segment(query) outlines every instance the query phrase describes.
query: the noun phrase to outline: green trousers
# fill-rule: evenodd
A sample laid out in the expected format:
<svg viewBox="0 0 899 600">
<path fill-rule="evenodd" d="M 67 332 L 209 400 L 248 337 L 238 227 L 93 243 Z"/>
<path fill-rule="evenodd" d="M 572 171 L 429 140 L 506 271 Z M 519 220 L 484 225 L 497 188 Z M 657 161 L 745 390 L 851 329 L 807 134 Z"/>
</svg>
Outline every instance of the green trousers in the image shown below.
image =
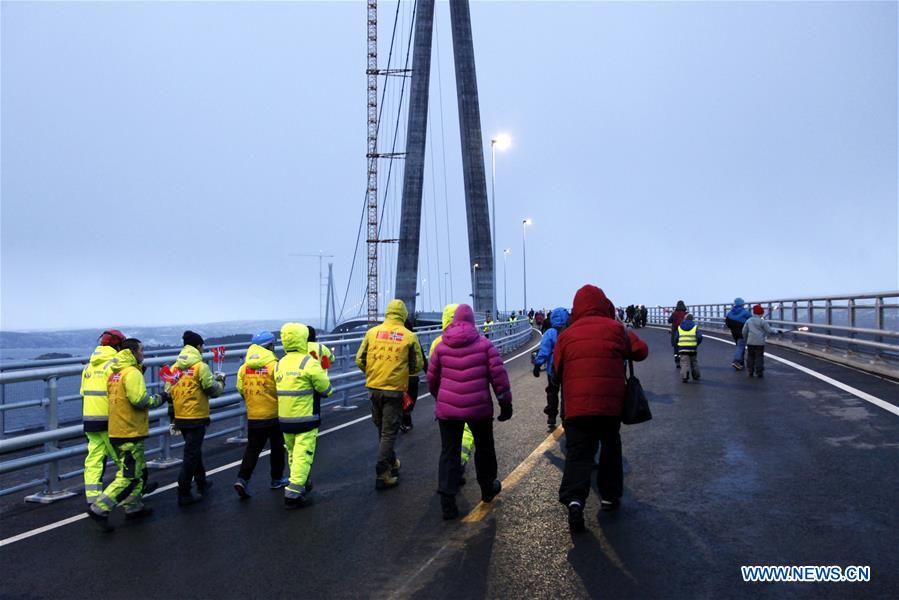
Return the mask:
<svg viewBox="0 0 899 600">
<path fill-rule="evenodd" d="M 308 479 L 314 456 L 317 440 L 318 428 L 302 433 L 283 433 L 287 451 L 287 455 L 289 467 L 289 484 L 285 489 L 285 498 L 297 498 L 305 493 L 305 485 Z"/>
<path fill-rule="evenodd" d="M 119 458 L 116 477 L 110 485 L 106 487 L 91 507 L 94 512 L 99 514 L 110 513 L 117 503 L 115 499 L 124 498 L 121 503 L 127 514 L 144 508 L 141 500 L 144 482 L 143 473 L 145 467 L 144 442 L 140 441 L 116 444 L 115 449 Z"/>
<path fill-rule="evenodd" d="M 463 468 L 469 461 L 474 450 L 474 437 L 467 423 L 464 425 L 461 448 L 461 463 Z"/>
<path fill-rule="evenodd" d="M 88 449 L 84 464 L 84 471 L 85 493 L 88 504 L 93 503 L 100 495 L 103 489 L 103 478 L 107 456 L 117 463 L 117 457 L 106 430 L 101 432 L 85 432 L 88 442 Z"/>
</svg>

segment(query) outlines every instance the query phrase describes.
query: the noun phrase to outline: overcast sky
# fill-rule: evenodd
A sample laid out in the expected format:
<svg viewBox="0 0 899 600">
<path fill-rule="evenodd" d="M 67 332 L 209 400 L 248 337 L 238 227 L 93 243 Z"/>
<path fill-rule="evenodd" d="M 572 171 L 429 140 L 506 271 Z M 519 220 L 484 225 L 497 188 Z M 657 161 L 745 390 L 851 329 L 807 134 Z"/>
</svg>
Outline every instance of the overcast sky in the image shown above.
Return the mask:
<svg viewBox="0 0 899 600">
<path fill-rule="evenodd" d="M 596 283 L 618 304 L 690 303 L 896 289 L 899 284 L 897 178 L 897 4 L 893 2 L 640 2 L 473 2 L 471 8 L 487 166 L 490 134 L 508 132 L 515 144 L 497 157 L 497 233 L 499 249 L 508 248 L 508 305 L 522 304 L 521 219 L 528 216 L 528 301 L 533 306 L 568 305 L 581 284 Z M 353 252 L 365 187 L 365 6 L 363 2 L 144 2 L 134 3 L 2 2 L 1 179 L 0 328 L 15 329 L 163 324 L 318 315 L 317 262 L 290 253 L 332 253 L 340 305 Z M 452 272 L 454 301 L 468 301 L 470 284 L 448 5 L 437 6 L 428 161 L 424 189 L 430 249 L 422 248 L 422 308 L 437 308 L 445 298 L 440 272 Z M 385 61 L 396 4 L 381 1 L 381 64 Z M 449 204 L 451 251 L 447 250 L 445 203 Z M 499 299 L 503 305 L 503 260 L 499 258 Z M 411 3 L 400 9 L 406 36 Z M 395 217 L 399 187 L 388 200 Z M 359 303 L 358 282 L 348 302 Z"/>
</svg>

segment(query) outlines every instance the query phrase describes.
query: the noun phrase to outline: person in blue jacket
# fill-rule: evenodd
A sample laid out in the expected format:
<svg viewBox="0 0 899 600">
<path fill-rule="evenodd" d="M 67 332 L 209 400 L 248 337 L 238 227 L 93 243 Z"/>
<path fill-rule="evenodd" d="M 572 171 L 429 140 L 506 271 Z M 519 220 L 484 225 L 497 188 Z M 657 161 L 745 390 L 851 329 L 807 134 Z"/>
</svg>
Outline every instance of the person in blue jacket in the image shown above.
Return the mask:
<svg viewBox="0 0 899 600">
<path fill-rule="evenodd" d="M 738 296 L 734 301 L 732 309 L 726 314 L 725 323 L 731 332 L 736 347 L 732 365 L 735 370 L 742 370 L 744 367 L 744 361 L 746 342 L 742 333 L 744 324 L 752 315 L 745 305 L 745 301 Z"/>
<path fill-rule="evenodd" d="M 569 312 L 564 308 L 559 307 L 552 310 L 549 317 L 550 327 L 543 334 L 539 350 L 533 360 L 534 368 L 533 373 L 535 377 L 540 377 L 540 367 L 545 364 L 546 368 L 548 383 L 546 388 L 547 402 L 544 412 L 547 416 L 548 429 L 553 430 L 556 426 L 556 418 L 559 413 L 559 386 L 554 383 L 552 377 L 553 351 L 560 332 L 567 324 L 569 319 Z M 564 421 L 564 413 L 562 417 Z"/>
</svg>

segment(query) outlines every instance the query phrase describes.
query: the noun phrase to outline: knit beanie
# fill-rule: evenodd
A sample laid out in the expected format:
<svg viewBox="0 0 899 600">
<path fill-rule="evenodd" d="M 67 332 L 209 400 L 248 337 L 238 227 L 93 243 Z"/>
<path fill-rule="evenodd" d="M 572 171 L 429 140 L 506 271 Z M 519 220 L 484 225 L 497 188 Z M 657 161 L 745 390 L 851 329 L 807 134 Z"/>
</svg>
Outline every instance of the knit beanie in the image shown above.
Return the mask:
<svg viewBox="0 0 899 600">
<path fill-rule="evenodd" d="M 197 348 L 204 344 L 204 340 L 199 334 L 189 330 L 184 332 L 182 337 L 184 345 L 188 345 Z"/>
<path fill-rule="evenodd" d="M 740 297 L 738 297 L 734 299 L 734 305 L 738 307 L 743 306 L 745 303 L 744 299 Z"/>
<path fill-rule="evenodd" d="M 752 310 L 753 314 L 758 315 L 764 315 L 764 311 L 763 307 L 759 304 L 755 304 L 757 305 L 754 305 Z"/>
</svg>

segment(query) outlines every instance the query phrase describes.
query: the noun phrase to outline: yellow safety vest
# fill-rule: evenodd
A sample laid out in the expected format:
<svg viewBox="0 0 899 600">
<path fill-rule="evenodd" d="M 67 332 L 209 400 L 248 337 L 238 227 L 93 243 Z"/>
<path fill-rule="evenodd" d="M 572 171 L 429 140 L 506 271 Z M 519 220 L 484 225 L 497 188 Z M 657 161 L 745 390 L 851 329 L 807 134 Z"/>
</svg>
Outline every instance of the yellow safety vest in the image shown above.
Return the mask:
<svg viewBox="0 0 899 600">
<path fill-rule="evenodd" d="M 175 414 L 176 424 L 185 420 L 189 421 L 204 420 L 208 419 L 210 412 L 208 396 L 201 386 L 198 376 L 201 364 L 197 363 L 190 368 L 181 370 L 181 377 L 171 388 L 169 392 L 171 396 Z"/>
<path fill-rule="evenodd" d="M 278 418 L 283 432 L 290 433 L 302 433 L 317 428 L 320 424 L 320 397 L 331 395 L 332 389 L 328 376 L 317 360 L 308 354 L 300 352 L 289 352 L 278 361 L 275 376 L 278 404 Z"/>
<path fill-rule="evenodd" d="M 691 348 L 697 347 L 697 338 L 696 333 L 699 325 L 694 325 L 692 329 L 686 330 L 681 326 L 678 327 L 678 342 L 677 340 L 678 347 Z"/>
<path fill-rule="evenodd" d="M 107 389 L 107 380 L 111 371 L 112 360 L 116 354 L 116 350 L 108 346 L 98 346 L 92 355 L 90 361 L 82 371 L 81 387 L 80 392 L 83 398 L 83 410 L 84 432 L 98 432 L 107 430 L 109 411 Z"/>
<path fill-rule="evenodd" d="M 278 416 L 278 401 L 275 380 L 276 361 L 270 363 L 257 369 L 247 367 L 243 373 L 243 396 L 246 403 L 248 421 L 269 421 L 274 422 Z"/>
<path fill-rule="evenodd" d="M 485 335 L 489 333 L 490 327 L 494 322 L 495 321 L 489 320 L 485 320 L 483 331 Z"/>
<path fill-rule="evenodd" d="M 125 380 L 127 375 L 132 372 L 138 372 L 142 383 L 143 375 L 139 369 L 133 366 L 128 366 L 121 371 L 110 374 L 108 378 L 109 420 L 109 435 L 111 439 L 127 439 L 144 438 L 149 435 L 149 399 L 144 386 L 143 389 L 142 406 L 135 405 L 128 398 Z"/>
</svg>

